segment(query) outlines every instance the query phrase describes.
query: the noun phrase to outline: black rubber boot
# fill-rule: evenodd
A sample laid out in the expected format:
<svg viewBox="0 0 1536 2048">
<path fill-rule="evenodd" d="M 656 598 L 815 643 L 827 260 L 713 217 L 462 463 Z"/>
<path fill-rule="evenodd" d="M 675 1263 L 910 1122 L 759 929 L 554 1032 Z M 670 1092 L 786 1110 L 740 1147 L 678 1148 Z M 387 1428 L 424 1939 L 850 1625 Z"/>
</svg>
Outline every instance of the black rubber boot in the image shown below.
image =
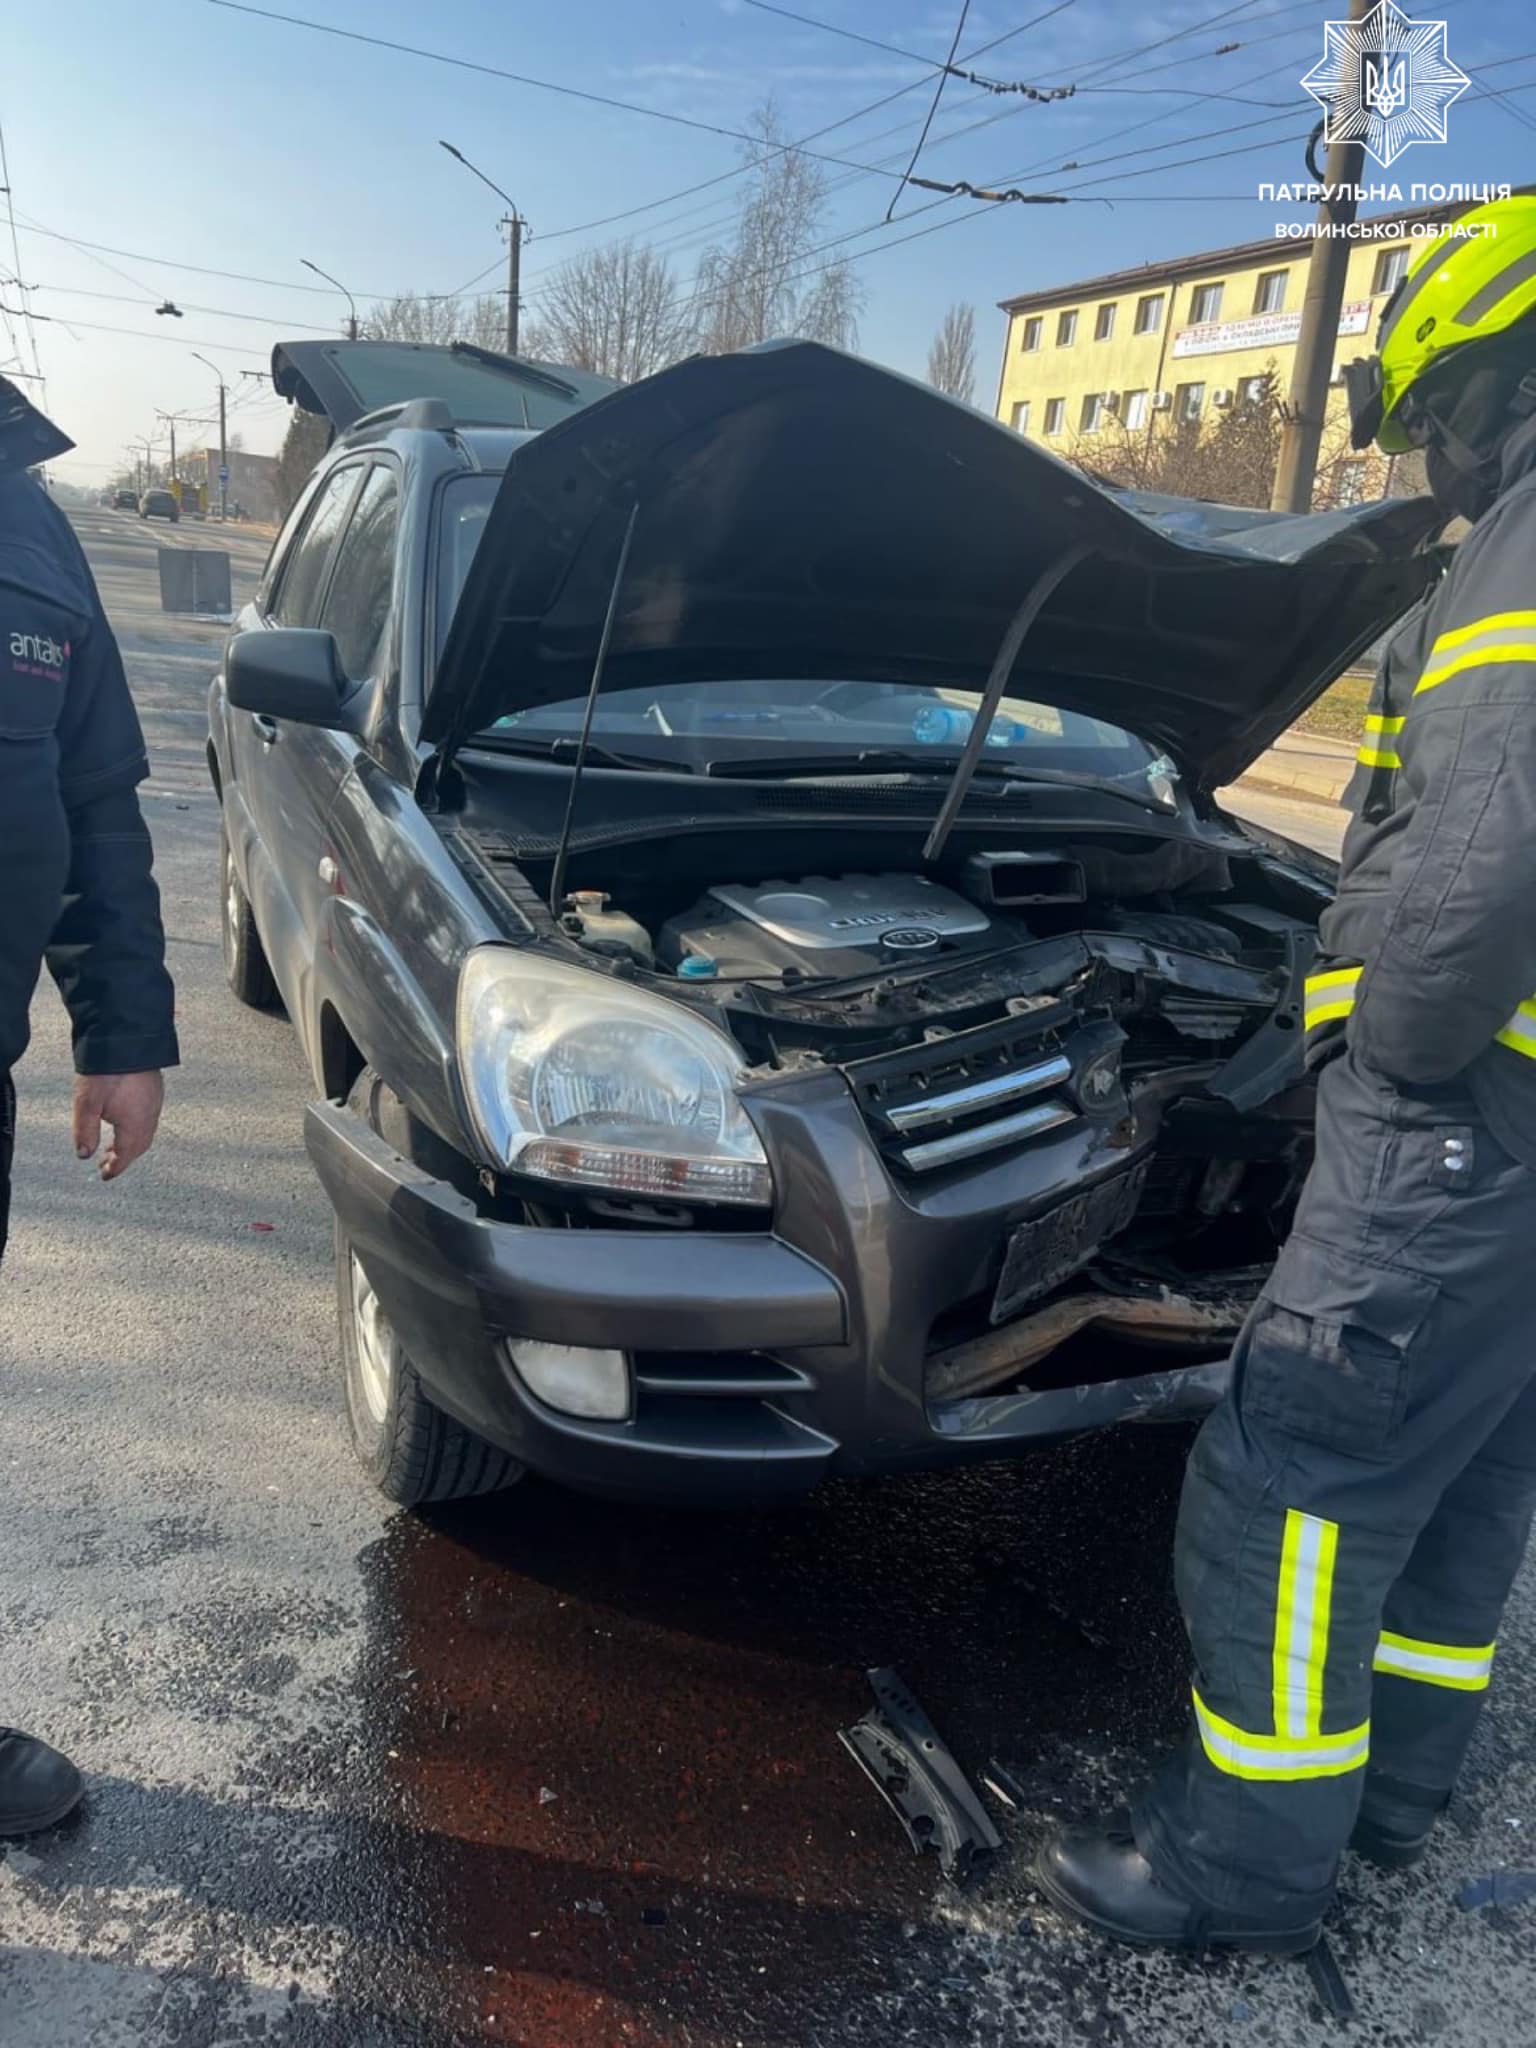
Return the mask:
<svg viewBox="0 0 1536 2048">
<path fill-rule="evenodd" d="M 1437 1820 L 1450 1798 L 1399 1779 L 1368 1777 L 1350 1847 L 1367 1860 L 1387 1869 L 1405 1869 L 1419 1862 L 1428 1847 Z"/>
<path fill-rule="evenodd" d="M 1036 1878 L 1049 1900 L 1062 1911 L 1103 1934 L 1132 1945 L 1168 1947 L 1199 1952 L 1220 1947 L 1289 1956 L 1304 1953 L 1316 1944 L 1322 1931 L 1320 1918 L 1293 1926 L 1274 1926 L 1185 1898 L 1163 1885 L 1137 1847 L 1128 1810 L 1121 1808 L 1102 1821 L 1063 1830 L 1045 1843 L 1036 1864 Z"/>
<path fill-rule="evenodd" d="M 42 1741 L 12 1729 L 0 1728 L 0 1837 L 31 1834 L 48 1828 L 63 1820 L 80 1801 L 85 1784 L 76 1766 L 65 1756 Z"/>
</svg>

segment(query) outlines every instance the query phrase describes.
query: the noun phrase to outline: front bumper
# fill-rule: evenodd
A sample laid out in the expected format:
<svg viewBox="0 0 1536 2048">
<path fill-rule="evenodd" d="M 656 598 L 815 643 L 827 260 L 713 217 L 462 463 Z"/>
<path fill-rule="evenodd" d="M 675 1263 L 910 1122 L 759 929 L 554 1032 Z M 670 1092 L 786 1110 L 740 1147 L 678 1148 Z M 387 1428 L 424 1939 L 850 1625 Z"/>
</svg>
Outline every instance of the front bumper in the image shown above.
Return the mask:
<svg viewBox="0 0 1536 2048">
<path fill-rule="evenodd" d="M 1150 1152 L 1163 1106 L 1153 1090 L 1137 1099 L 1130 1140 L 1081 1123 L 1014 1154 L 918 1188 L 898 1187 L 878 1155 L 846 1084 L 830 1072 L 774 1085 L 749 1101 L 774 1165 L 780 1196 L 773 1232 L 551 1229 L 487 1219 L 464 1193 L 417 1167 L 338 1104 L 311 1104 L 306 1119 L 307 1148 L 338 1215 L 415 1366 L 440 1406 L 535 1469 L 573 1485 L 634 1496 L 723 1498 L 805 1489 L 827 1474 L 904 1470 L 1005 1455 L 1025 1445 L 1123 1421 L 1200 1414 L 1221 1394 L 1225 1361 L 1076 1387 L 929 1403 L 924 1390 L 931 1329 L 946 1310 L 989 1289 L 1014 1226 Z M 509 1336 L 623 1350 L 636 1356 L 634 1414 L 625 1422 L 591 1422 L 556 1413 L 528 1392 L 507 1359 Z"/>
</svg>

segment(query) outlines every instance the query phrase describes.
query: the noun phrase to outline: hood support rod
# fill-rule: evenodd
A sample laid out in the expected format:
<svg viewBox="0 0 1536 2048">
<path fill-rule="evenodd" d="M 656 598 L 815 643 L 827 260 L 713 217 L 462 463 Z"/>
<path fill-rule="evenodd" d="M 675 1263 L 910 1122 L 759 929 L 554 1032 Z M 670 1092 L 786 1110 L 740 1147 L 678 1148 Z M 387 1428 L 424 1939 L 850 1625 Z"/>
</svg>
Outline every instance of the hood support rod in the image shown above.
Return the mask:
<svg viewBox="0 0 1536 2048">
<path fill-rule="evenodd" d="M 1094 551 L 1088 543 L 1077 543 L 1054 560 L 1037 578 L 1008 624 L 991 669 L 976 716 L 941 807 L 921 854 L 925 862 L 934 863 L 942 852 L 975 773 L 998 708 L 1025 639 L 1046 602 L 1069 573 Z"/>
<path fill-rule="evenodd" d="M 586 699 L 582 724 L 572 769 L 560 839 L 552 871 L 549 900 L 550 914 L 559 920 L 574 812 L 585 762 L 596 705 L 616 619 L 620 592 L 628 561 L 639 508 L 638 499 L 631 506 L 616 561 L 604 619 Z"/>
</svg>

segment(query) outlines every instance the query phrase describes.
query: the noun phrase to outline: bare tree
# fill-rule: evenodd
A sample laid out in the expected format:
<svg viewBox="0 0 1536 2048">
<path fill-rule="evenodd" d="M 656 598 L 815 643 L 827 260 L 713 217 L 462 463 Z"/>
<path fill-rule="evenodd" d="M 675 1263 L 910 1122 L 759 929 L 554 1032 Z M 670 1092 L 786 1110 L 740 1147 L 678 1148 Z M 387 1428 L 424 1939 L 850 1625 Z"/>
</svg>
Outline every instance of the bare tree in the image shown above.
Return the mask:
<svg viewBox="0 0 1536 2048">
<path fill-rule="evenodd" d="M 374 303 L 361 325 L 365 338 L 445 345 L 458 339 L 491 349 L 505 346 L 505 299 L 491 293 L 470 299 L 405 293 Z"/>
<path fill-rule="evenodd" d="M 692 352 L 693 326 L 675 275 L 666 259 L 647 246 L 620 242 L 578 254 L 560 267 L 543 293 L 539 321 L 525 331 L 525 353 L 629 382 L 643 378 Z"/>
<path fill-rule="evenodd" d="M 331 438 L 329 423 L 319 416 L 295 407 L 291 415 L 277 462 L 275 492 L 280 520 L 286 518 L 314 467 L 328 447 Z"/>
<path fill-rule="evenodd" d="M 1102 414 L 1097 432 L 1077 436 L 1070 458 L 1099 480 L 1130 487 L 1265 509 L 1269 503 L 1277 464 L 1282 423 L 1280 386 L 1273 366 L 1215 419 L 1215 425 L 1192 419 L 1165 426 L 1153 415 L 1145 426 L 1127 427 L 1117 414 Z"/>
<path fill-rule="evenodd" d="M 970 304 L 957 302 L 948 309 L 930 347 L 928 358 L 928 380 L 938 391 L 967 403 L 973 402 L 975 388 L 975 308 Z"/>
<path fill-rule="evenodd" d="M 759 139 L 744 152 L 749 170 L 730 237 L 704 251 L 694 281 L 699 347 L 719 354 L 777 336 L 795 335 L 847 348 L 856 347 L 862 290 L 847 260 L 809 267 L 827 211 L 827 186 L 823 168 L 784 143 L 779 115 L 771 101 L 755 113 L 750 124 Z"/>
</svg>

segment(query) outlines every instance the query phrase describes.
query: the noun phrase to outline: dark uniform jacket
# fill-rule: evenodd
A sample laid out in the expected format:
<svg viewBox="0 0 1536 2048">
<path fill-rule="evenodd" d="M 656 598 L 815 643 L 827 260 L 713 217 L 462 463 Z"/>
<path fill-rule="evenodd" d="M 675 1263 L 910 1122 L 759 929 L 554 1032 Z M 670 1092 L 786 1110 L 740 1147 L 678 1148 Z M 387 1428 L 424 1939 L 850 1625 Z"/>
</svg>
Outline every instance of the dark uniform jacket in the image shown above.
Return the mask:
<svg viewBox="0 0 1536 2048">
<path fill-rule="evenodd" d="M 1404 1087 L 1424 1087 L 1462 1077 L 1493 1134 L 1524 1163 L 1536 1167 L 1536 427 L 1533 420 L 1507 444 L 1500 497 L 1460 544 L 1446 577 L 1392 637 L 1382 662 L 1349 802 L 1356 812 L 1345 839 L 1339 893 L 1321 924 L 1322 959 L 1306 990 L 1309 1042 L 1344 1019 L 1350 1046 L 1364 1064 Z"/>
<path fill-rule="evenodd" d="M 28 1006 L 45 955 L 72 1017 L 76 1069 L 82 1073 L 135 1072 L 174 1065 L 178 1054 L 150 842 L 134 790 L 148 772 L 143 742 L 120 657 L 79 544 L 65 516 L 26 471 L 0 466 L 0 1076 L 13 1067 L 28 1043 Z"/>
</svg>

